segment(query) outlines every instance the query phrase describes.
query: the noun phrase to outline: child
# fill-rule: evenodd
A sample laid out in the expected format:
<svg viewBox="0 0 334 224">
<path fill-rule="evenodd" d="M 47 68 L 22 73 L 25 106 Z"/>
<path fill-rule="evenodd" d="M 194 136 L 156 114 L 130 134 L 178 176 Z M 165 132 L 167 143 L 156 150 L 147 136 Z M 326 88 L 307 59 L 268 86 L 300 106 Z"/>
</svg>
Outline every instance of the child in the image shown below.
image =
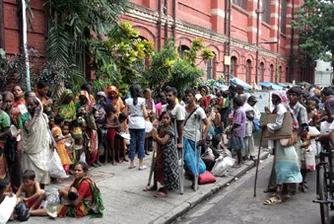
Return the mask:
<svg viewBox="0 0 334 224">
<path fill-rule="evenodd" d="M 57 145 L 56 146 L 57 152 L 59 156 L 66 174 L 68 174 L 68 173 L 70 166 L 72 163 L 66 149 L 65 143 L 65 139 L 68 137 L 64 137 L 62 134 L 61 128 L 64 123 L 64 118 L 60 115 L 56 115 L 54 118 L 54 123 L 52 129 L 52 134 Z"/>
<path fill-rule="evenodd" d="M 18 198 L 18 203 L 22 201 L 24 201 L 29 209 L 30 209 L 30 212 L 39 208 L 43 199 L 45 199 L 45 191 L 40 188 L 40 186 L 39 182 L 35 180 L 35 172 L 32 170 L 26 170 L 23 174 L 22 178 L 23 182 L 19 188 L 16 194 Z M 26 194 L 24 198 L 19 197 L 21 193 L 22 193 Z"/>
<path fill-rule="evenodd" d="M 316 107 L 316 102 L 314 100 L 310 99 L 309 98 L 306 102 L 306 106 L 308 118 L 308 124 L 311 126 L 316 126 L 317 124 L 317 119 L 318 121 Z"/>
<path fill-rule="evenodd" d="M 115 158 L 119 163 L 119 146 L 116 147 L 115 143 L 116 129 L 116 128 L 120 128 L 120 125 L 118 120 L 117 111 L 113 105 L 109 104 L 105 106 L 106 116 L 106 123 L 105 127 L 108 129 L 107 134 L 106 146 L 105 155 L 105 163 L 109 162 L 108 161 L 108 157 L 112 157 L 111 163 L 115 166 Z"/>
<path fill-rule="evenodd" d="M 74 144 L 74 140 L 71 135 L 70 132 L 70 123 L 66 122 L 64 122 L 64 125 L 62 127 L 62 135 L 63 135 L 65 139 L 64 140 L 65 146 L 67 153 L 71 160 L 72 164 L 74 164 L 76 160 L 76 155 L 74 150 L 73 149 Z"/>
<path fill-rule="evenodd" d="M 127 149 L 127 147 L 126 140 L 119 134 L 117 134 L 116 137 L 116 146 L 118 143 L 120 146 L 120 159 L 122 163 L 122 159 L 123 160 L 127 162 L 128 161 L 125 157 L 125 153 Z M 129 134 L 128 128 L 127 125 L 127 117 L 124 113 L 120 113 L 118 118 L 120 126 L 119 131 L 119 133 L 125 134 Z M 119 143 L 118 142 L 119 140 Z"/>
<path fill-rule="evenodd" d="M 10 178 L 6 177 L 8 178 L 1 179 L 0 177 L 0 223 L 7 223 L 8 220 L 14 220 L 14 217 L 13 212 L 16 205 L 16 201 L 17 201 L 15 194 L 11 193 L 8 193 L 8 189 L 10 186 Z"/>
<path fill-rule="evenodd" d="M 162 114 L 161 124 L 158 129 L 158 133 L 155 128 L 152 132 L 152 137 L 157 143 L 157 154 L 155 171 L 155 181 L 160 183 L 162 186 L 154 196 L 155 197 L 159 198 L 168 196 L 168 189 L 172 189 L 175 190 L 179 189 L 178 163 L 178 157 L 176 147 L 175 136 L 175 132 L 172 126 L 172 116 L 168 111 Z M 152 189 L 158 185 L 156 184 L 154 185 Z"/>
<path fill-rule="evenodd" d="M 244 141 L 246 126 L 246 114 L 243 108 L 243 103 L 241 98 L 239 97 L 234 97 L 233 100 L 234 113 L 233 114 L 233 121 L 230 133 L 231 136 L 228 143 L 228 149 L 232 151 L 233 150 L 235 150 L 237 154 L 238 160 L 237 164 L 236 164 L 232 167 L 237 168 L 241 167 L 242 161 L 242 151 L 244 148 Z"/>
<path fill-rule="evenodd" d="M 78 116 L 78 118 L 72 121 L 71 126 L 71 133 L 72 137 L 74 140 L 74 146 L 73 146 L 75 162 L 77 162 L 80 160 L 80 156 L 83 151 L 83 133 L 81 128 L 83 124 L 84 121 L 82 117 L 80 116 Z"/>
</svg>

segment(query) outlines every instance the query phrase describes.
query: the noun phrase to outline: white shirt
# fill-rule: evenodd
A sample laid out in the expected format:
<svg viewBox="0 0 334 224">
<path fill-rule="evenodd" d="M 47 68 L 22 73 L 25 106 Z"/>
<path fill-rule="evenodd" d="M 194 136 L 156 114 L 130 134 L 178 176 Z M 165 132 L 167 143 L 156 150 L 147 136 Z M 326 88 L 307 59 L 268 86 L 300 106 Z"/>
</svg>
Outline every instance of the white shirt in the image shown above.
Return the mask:
<svg viewBox="0 0 334 224">
<path fill-rule="evenodd" d="M 176 104 L 174 108 L 168 112 L 170 112 L 172 115 L 174 120 L 175 118 L 176 120 L 179 121 L 185 120 L 185 108 L 179 104 Z M 162 105 L 161 113 L 162 112 L 168 111 L 167 110 L 167 108 L 168 104 L 164 104 L 166 105 Z"/>
<path fill-rule="evenodd" d="M 202 125 L 202 119 L 203 121 L 206 117 L 205 111 L 204 111 L 202 107 L 198 107 L 196 111 L 189 117 L 189 115 L 192 113 L 185 112 L 186 114 L 186 120 L 188 117 L 187 123 L 184 125 L 183 134 L 184 137 L 190 140 L 195 141 L 195 132 L 196 134 L 196 141 L 199 141 L 201 136 L 200 129 L 200 125 Z"/>
<path fill-rule="evenodd" d="M 145 107 L 145 99 L 140 97 L 137 98 L 138 101 L 136 105 L 133 104 L 133 98 L 130 98 L 125 100 L 125 104 L 129 107 L 129 117 L 128 128 L 131 129 L 145 129 L 145 123 L 144 112 L 142 109 L 143 104 Z"/>
</svg>

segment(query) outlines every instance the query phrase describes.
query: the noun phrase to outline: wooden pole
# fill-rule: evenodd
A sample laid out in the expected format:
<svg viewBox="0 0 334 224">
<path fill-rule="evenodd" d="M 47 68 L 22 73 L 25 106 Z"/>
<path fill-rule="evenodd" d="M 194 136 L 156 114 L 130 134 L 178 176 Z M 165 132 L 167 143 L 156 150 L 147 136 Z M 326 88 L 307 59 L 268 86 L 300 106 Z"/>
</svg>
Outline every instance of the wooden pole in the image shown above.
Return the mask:
<svg viewBox="0 0 334 224">
<path fill-rule="evenodd" d="M 260 155 L 262 143 L 263 137 L 264 129 L 262 129 L 262 133 L 261 134 L 259 148 L 258 153 L 258 157 L 256 163 L 256 171 L 254 185 L 254 197 L 256 197 L 256 189 L 257 183 L 258 171 L 260 160 Z"/>
</svg>

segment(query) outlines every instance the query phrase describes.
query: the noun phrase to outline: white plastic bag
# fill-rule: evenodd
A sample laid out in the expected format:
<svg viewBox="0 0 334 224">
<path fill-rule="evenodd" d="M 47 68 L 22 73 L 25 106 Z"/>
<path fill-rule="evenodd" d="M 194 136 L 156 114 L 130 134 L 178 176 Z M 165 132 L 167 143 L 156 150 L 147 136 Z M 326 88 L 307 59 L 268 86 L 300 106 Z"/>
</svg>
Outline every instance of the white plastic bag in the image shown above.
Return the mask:
<svg viewBox="0 0 334 224">
<path fill-rule="evenodd" d="M 59 156 L 56 150 L 54 150 L 53 153 L 53 155 L 49 163 L 48 162 L 49 173 L 52 178 L 67 178 L 69 177 L 66 173 L 63 167 Z"/>
<path fill-rule="evenodd" d="M 13 212 L 16 205 L 16 201 L 17 199 L 15 194 L 14 193 L 11 197 L 7 196 L 5 198 L 1 203 L 0 206 L 0 224 L 6 224 L 10 217 Z"/>
<path fill-rule="evenodd" d="M 216 161 L 214 166 L 211 171 L 212 174 L 217 177 L 221 177 L 225 176 L 225 175 L 229 168 L 233 166 L 235 162 L 236 161 L 232 158 L 228 156 L 225 157 L 221 156 L 216 160 Z"/>
<path fill-rule="evenodd" d="M 84 152 L 82 153 L 81 153 L 79 161 L 87 164 L 86 160 L 86 156 Z"/>
<path fill-rule="evenodd" d="M 310 150 L 310 151 L 306 153 L 305 158 L 306 169 L 310 170 L 311 171 L 315 171 L 316 167 L 315 155 L 314 151 Z"/>
</svg>

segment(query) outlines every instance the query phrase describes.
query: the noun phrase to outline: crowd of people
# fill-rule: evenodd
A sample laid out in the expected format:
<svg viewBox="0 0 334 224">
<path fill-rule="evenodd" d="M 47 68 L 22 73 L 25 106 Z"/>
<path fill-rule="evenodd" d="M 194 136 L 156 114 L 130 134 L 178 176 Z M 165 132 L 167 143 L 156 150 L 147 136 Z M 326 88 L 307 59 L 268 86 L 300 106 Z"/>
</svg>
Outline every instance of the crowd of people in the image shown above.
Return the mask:
<svg viewBox="0 0 334 224">
<path fill-rule="evenodd" d="M 305 160 L 310 150 L 310 127 L 317 129 L 322 122 L 327 122 L 327 130 L 332 130 L 330 125 L 334 112 L 334 94 L 332 88 L 325 88 L 321 92 L 305 90 L 297 86 L 291 88 L 287 91 L 272 92 L 273 111 L 266 107 L 266 113 L 277 115 L 274 123 L 260 123 L 261 115 L 256 105 L 258 99 L 250 93 L 246 93 L 242 86 L 230 86 L 228 90 L 218 90 L 211 94 L 208 86 L 201 86 L 197 89 L 189 87 L 180 95 L 176 88 L 167 86 L 162 92 L 153 92 L 149 89 L 142 89 L 138 83 L 132 85 L 126 98 L 120 97 L 117 87 L 109 86 L 93 95 L 93 90 L 90 84 L 82 85 L 80 93 L 76 94 L 66 88 L 59 98 L 54 100 L 49 97 L 49 86 L 39 81 L 34 92 L 25 92 L 22 87 L 16 86 L 10 91 L 3 92 L 0 97 L 0 202 L 13 193 L 18 197 L 17 203 L 24 203 L 30 210 L 30 215 L 50 215 L 50 211 L 41 202 L 46 199 L 44 188 L 52 181 L 62 181 L 51 175 L 49 161 L 53 159 L 55 151 L 61 162 L 61 166 L 66 175 L 73 175 L 75 180 L 68 188 L 59 190 L 58 196 L 68 202 L 57 205 L 56 212 L 59 217 L 82 217 L 89 214 L 102 216 L 103 204 L 100 191 L 92 179 L 87 176 L 88 167 L 99 167 L 107 163 L 116 164 L 129 161 L 129 169 L 147 170 L 143 159 L 155 149 L 157 155 L 154 166 L 154 185 L 146 187 L 143 191 L 155 191 L 154 197 L 168 197 L 168 190 L 178 190 L 181 184 L 179 159 L 183 158 L 185 172 L 194 178 L 211 170 L 224 149 L 228 149 L 237 158 L 234 167 L 239 167 L 247 160 L 257 160 L 253 133 L 263 128 L 272 133 L 284 127 L 284 115 L 291 114 L 293 135 L 288 139 L 269 141 L 274 150 L 275 158 L 268 191 L 276 191 L 275 195 L 264 202 L 267 205 L 280 203 L 292 193 L 293 189 L 290 185 L 299 184 L 301 190 L 306 192 L 305 180 L 308 168 Z M 136 153 L 139 161 L 137 166 L 135 160 Z"/>
</svg>

